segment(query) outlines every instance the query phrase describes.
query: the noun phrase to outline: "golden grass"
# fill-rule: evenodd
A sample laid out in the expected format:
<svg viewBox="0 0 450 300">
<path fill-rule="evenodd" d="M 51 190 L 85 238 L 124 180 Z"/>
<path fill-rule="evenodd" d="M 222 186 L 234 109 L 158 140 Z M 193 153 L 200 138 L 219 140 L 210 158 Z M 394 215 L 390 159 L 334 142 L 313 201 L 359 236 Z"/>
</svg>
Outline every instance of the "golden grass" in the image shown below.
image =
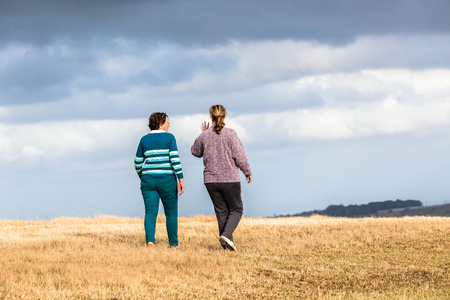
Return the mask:
<svg viewBox="0 0 450 300">
<path fill-rule="evenodd" d="M 180 249 L 172 249 L 168 246 L 163 216 L 158 216 L 157 233 L 157 247 L 145 248 L 143 220 L 105 216 L 90 219 L 61 218 L 50 221 L 0 221 L 0 299 L 177 299 L 181 298 L 196 299 L 409 299 L 450 299 L 450 219 L 438 217 L 372 218 L 354 219 L 320 217 L 267 219 L 263 218 L 243 218 L 235 234 L 235 240 L 239 253 L 222 250 L 217 240 L 217 225 L 214 217 L 200 216 L 179 219 Z"/>
</svg>

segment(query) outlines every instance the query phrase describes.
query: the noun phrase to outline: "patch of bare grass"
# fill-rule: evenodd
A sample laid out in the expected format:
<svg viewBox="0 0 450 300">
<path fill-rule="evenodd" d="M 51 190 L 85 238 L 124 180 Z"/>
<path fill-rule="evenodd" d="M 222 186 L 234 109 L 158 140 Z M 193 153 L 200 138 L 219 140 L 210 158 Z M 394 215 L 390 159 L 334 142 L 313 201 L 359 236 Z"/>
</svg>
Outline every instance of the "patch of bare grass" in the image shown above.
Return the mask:
<svg viewBox="0 0 450 300">
<path fill-rule="evenodd" d="M 199 216 L 179 219 L 179 234 L 181 249 L 169 249 L 165 230 L 164 217 L 158 216 L 156 248 L 145 248 L 143 220 L 108 216 L 100 216 L 92 219 L 63 218 L 50 221 L 0 221 L 0 299 L 136 299 L 153 298 L 170 299 L 187 298 L 210 299 L 234 299 L 238 298 L 261 299 L 275 298 L 284 299 L 304 298 L 309 299 L 450 299 L 450 222 L 449 218 L 425 217 L 344 219 L 316 216 L 305 218 L 243 218 L 234 237 L 239 251 L 235 253 L 222 250 L 217 240 L 217 224 L 214 216 Z"/>
</svg>

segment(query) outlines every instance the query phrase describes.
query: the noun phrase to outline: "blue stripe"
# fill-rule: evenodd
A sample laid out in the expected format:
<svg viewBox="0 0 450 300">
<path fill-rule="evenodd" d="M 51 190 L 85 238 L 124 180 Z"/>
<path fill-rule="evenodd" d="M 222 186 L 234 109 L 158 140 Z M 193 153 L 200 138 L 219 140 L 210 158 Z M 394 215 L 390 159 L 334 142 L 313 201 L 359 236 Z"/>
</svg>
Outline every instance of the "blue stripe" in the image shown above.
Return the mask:
<svg viewBox="0 0 450 300">
<path fill-rule="evenodd" d="M 170 166 L 163 166 L 159 165 L 161 166 L 144 166 L 143 169 L 149 169 L 156 170 L 161 169 L 166 170 L 170 170 L 173 168 Z"/>
<path fill-rule="evenodd" d="M 171 164 L 169 163 L 159 164 L 161 163 L 156 163 L 152 164 L 146 164 L 144 168 L 171 168 Z"/>
<path fill-rule="evenodd" d="M 171 170 L 145 170 L 147 171 L 143 171 L 142 174 L 173 174 L 173 171 Z"/>
</svg>

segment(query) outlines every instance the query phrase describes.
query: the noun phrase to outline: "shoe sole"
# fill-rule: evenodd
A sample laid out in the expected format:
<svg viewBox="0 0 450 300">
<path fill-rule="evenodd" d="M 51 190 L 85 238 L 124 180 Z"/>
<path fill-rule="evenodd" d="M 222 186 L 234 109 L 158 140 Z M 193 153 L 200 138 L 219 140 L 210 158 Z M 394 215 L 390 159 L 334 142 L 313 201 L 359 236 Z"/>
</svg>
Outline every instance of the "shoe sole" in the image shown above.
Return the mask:
<svg viewBox="0 0 450 300">
<path fill-rule="evenodd" d="M 232 251 L 236 251 L 237 253 L 237 249 L 236 248 L 229 239 L 223 236 L 220 236 L 219 240 L 221 244 L 226 246 L 227 248 L 228 249 Z"/>
</svg>

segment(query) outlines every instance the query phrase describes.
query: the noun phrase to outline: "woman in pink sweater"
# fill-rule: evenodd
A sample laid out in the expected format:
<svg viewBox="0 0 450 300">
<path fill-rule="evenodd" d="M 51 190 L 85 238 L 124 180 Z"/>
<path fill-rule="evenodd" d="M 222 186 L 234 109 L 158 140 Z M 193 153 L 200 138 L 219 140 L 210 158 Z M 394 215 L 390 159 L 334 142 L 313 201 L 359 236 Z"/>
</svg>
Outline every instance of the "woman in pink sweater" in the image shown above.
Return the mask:
<svg viewBox="0 0 450 300">
<path fill-rule="evenodd" d="M 241 195 L 241 190 L 239 169 L 243 172 L 249 184 L 252 180 L 252 175 L 249 163 L 243 146 L 235 131 L 225 126 L 224 120 L 226 116 L 226 109 L 221 105 L 212 105 L 209 110 L 212 123 L 212 128 L 205 121 L 201 126 L 202 133 L 196 139 L 191 149 L 192 154 L 197 157 L 203 157 L 204 171 L 204 182 L 213 204 L 218 223 L 220 236 L 219 240 L 223 248 L 237 251 L 234 243 L 233 234 L 238 225 L 243 213 L 243 205 Z"/>
</svg>

